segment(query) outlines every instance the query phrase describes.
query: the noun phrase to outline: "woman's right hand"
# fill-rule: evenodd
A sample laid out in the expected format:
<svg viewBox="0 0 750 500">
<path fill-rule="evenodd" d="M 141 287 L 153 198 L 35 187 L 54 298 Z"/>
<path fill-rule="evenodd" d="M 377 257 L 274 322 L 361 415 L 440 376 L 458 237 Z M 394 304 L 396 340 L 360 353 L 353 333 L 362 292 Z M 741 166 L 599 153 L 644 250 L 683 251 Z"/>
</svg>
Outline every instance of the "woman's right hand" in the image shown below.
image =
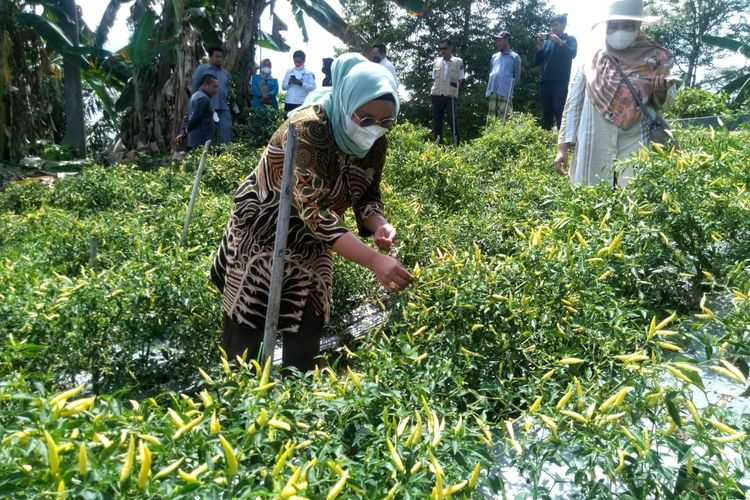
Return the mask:
<svg viewBox="0 0 750 500">
<path fill-rule="evenodd" d="M 388 292 L 395 292 L 405 289 L 412 280 L 412 277 L 408 270 L 396 259 L 387 255 L 378 254 L 373 263 L 371 269 L 380 283 L 385 287 Z"/>
<path fill-rule="evenodd" d="M 564 176 L 567 172 L 568 158 L 569 144 L 564 143 L 558 145 L 558 151 L 554 161 L 554 166 L 557 173 Z"/>
</svg>

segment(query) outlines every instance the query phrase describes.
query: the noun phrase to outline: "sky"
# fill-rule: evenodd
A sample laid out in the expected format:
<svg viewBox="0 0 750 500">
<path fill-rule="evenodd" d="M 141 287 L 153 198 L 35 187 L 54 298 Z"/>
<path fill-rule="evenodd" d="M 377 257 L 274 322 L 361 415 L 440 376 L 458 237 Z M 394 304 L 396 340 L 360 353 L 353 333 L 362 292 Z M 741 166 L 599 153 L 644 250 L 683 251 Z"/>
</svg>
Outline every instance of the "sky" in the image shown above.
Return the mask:
<svg viewBox="0 0 750 500">
<path fill-rule="evenodd" d="M 318 86 L 322 80 L 322 57 L 333 57 L 336 48 L 342 48 L 343 44 L 308 18 L 306 24 L 310 41 L 306 45 L 303 41 L 301 32 L 293 20 L 290 4 L 285 0 L 276 0 L 276 14 L 288 24 L 289 29 L 284 34 L 288 44 L 291 48 L 290 52 L 284 53 L 262 49 L 256 55 L 257 63 L 263 58 L 271 59 L 274 75 L 280 79 L 292 64 L 291 51 L 302 49 L 307 55 L 306 67 L 315 73 Z M 566 32 L 576 37 L 579 42 L 579 57 L 587 53 L 586 47 L 595 47 L 593 36 L 598 32 L 592 32 L 591 26 L 603 16 L 603 1 L 562 0 L 548 2 L 554 13 L 566 13 L 568 17 L 568 27 Z M 132 3 L 127 3 L 120 8 L 115 26 L 111 30 L 107 49 L 116 50 L 127 44 L 129 33 L 126 22 Z M 83 11 L 83 19 L 92 30 L 96 28 L 108 3 L 104 0 L 77 0 Z M 271 19 L 267 10 L 261 21 L 261 29 L 271 32 Z M 336 0 L 328 2 L 339 11 L 340 3 Z M 604 37 L 600 32 L 599 37 Z"/>
</svg>

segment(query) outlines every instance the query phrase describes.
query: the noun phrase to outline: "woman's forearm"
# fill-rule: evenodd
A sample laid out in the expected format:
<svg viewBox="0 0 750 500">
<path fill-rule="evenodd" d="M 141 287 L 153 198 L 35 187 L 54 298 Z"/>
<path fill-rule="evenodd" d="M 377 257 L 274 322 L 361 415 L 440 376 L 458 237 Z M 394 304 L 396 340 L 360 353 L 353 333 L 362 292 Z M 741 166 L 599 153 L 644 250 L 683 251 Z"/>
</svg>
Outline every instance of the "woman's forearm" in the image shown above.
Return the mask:
<svg viewBox="0 0 750 500">
<path fill-rule="evenodd" d="M 348 231 L 334 242 L 332 249 L 341 256 L 366 268 L 372 270 L 376 260 L 380 255 L 375 249 L 365 244 L 356 236 L 352 232 Z"/>
</svg>

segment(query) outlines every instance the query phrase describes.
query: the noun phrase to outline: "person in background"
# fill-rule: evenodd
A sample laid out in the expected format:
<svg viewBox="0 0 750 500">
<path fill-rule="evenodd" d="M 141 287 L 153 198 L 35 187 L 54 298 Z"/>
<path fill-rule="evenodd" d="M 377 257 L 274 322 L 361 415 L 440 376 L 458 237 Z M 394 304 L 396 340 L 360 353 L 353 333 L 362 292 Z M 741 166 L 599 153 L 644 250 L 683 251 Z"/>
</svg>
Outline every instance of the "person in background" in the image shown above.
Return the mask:
<svg viewBox="0 0 750 500">
<path fill-rule="evenodd" d="M 434 140 L 439 143 L 442 138 L 444 116 L 447 114 L 453 135 L 453 143 L 456 147 L 460 139 L 456 114 L 456 103 L 459 90 L 465 79 L 464 64 L 462 58 L 454 57 L 452 53 L 453 47 L 452 42 L 447 38 L 440 41 L 439 46 L 440 56 L 433 61 L 432 76 L 433 84 L 430 90 L 432 106 L 432 131 Z"/>
<path fill-rule="evenodd" d="M 246 351 L 250 360 L 258 355 L 263 338 L 273 256 L 274 237 L 281 193 L 281 181 L 288 130 L 294 127 L 297 137 L 297 149 L 279 323 L 283 345 L 282 364 L 307 371 L 319 364 L 321 330 L 329 318 L 333 272 L 333 252 L 372 271 L 380 284 L 390 292 L 402 291 L 413 278 L 398 260 L 367 245 L 347 228 L 342 216 L 349 207 L 353 209 L 360 237 L 372 236 L 380 250 L 388 250 L 396 242 L 396 230 L 387 221 L 381 201 L 380 183 L 388 146 L 385 135 L 396 122 L 399 100 L 394 80 L 388 70 L 367 60 L 361 54 L 343 54 L 332 65 L 333 86 L 314 93 L 273 135 L 256 168 L 238 188 L 225 233 L 211 270 L 211 278 L 223 293 L 223 347 L 231 360 Z"/>
<path fill-rule="evenodd" d="M 614 0 L 609 3 L 604 48 L 599 49 L 592 58 L 584 62 L 572 81 L 563 114 L 558 141 L 558 148 L 554 163 L 556 171 L 563 176 L 566 172 L 569 150 L 575 149 L 568 173 L 574 185 L 588 185 L 604 182 L 614 186 L 625 186 L 633 176 L 632 165 L 618 171 L 612 166 L 616 160 L 650 144 L 646 127 L 649 117 L 644 116 L 635 98 L 617 69 L 617 65 L 633 85 L 640 99 L 646 106 L 652 116 L 673 103 L 675 95 L 673 80 L 667 78 L 673 63 L 673 55 L 641 32 L 642 23 L 658 22 L 658 17 L 644 15 L 642 0 Z"/>
<path fill-rule="evenodd" d="M 542 126 L 546 130 L 550 130 L 554 124 L 559 128 L 566 99 L 570 77 L 572 61 L 577 56 L 577 41 L 574 37 L 565 33 L 567 19 L 566 15 L 557 15 L 552 17 L 549 26 L 549 35 L 541 34 L 537 36 L 537 50 L 534 60 L 534 64 L 543 66 L 540 81 L 540 93 L 543 112 Z"/>
<path fill-rule="evenodd" d="M 264 105 L 273 107 L 274 109 L 278 109 L 277 95 L 279 90 L 278 80 L 272 76 L 272 65 L 270 59 L 264 59 L 261 61 L 259 73 L 252 76 L 250 80 L 250 87 L 253 93 L 252 104 L 252 108 L 259 108 Z"/>
<path fill-rule="evenodd" d="M 229 87 L 230 77 L 228 72 L 223 66 L 223 60 L 224 56 L 223 49 L 219 47 L 208 48 L 209 63 L 198 66 L 193 74 L 192 83 L 192 92 L 196 92 L 201 85 L 201 81 L 206 74 L 211 74 L 216 78 L 218 85 L 218 90 L 211 98 L 211 104 L 219 119 L 219 138 L 220 142 L 227 143 L 231 142 L 233 135 L 233 129 L 232 118 L 229 105 Z"/>
<path fill-rule="evenodd" d="M 519 55 L 510 49 L 511 39 L 511 34 L 505 30 L 493 36 L 498 50 L 491 58 L 490 71 L 486 93 L 488 101 L 488 122 L 492 119 L 499 118 L 506 121 L 512 111 L 512 104 L 513 90 L 521 75 L 521 60 Z"/>
<path fill-rule="evenodd" d="M 211 74 L 205 74 L 202 78 L 199 89 L 192 95 L 188 103 L 187 114 L 186 118 L 183 122 L 183 129 L 178 140 L 180 143 L 187 135 L 187 147 L 188 151 L 202 146 L 209 140 L 213 141 L 215 137 L 215 125 L 219 120 L 217 115 L 211 104 L 211 99 L 218 91 L 218 80 Z"/>
<path fill-rule="evenodd" d="M 297 108 L 303 103 L 309 92 L 316 88 L 315 78 L 313 73 L 306 70 L 304 64 L 306 59 L 305 52 L 298 50 L 293 53 L 294 67 L 289 69 L 286 73 L 282 82 L 282 89 L 287 92 L 285 100 L 285 114 Z"/>
<path fill-rule="evenodd" d="M 321 71 L 324 75 L 324 78 L 322 82 L 322 87 L 331 87 L 332 83 L 331 67 L 334 59 L 332 58 L 322 58 L 323 66 Z"/>
<path fill-rule="evenodd" d="M 399 81 L 397 75 L 396 70 L 393 64 L 388 60 L 386 56 L 387 50 L 385 44 L 377 43 L 372 46 L 370 60 L 373 62 L 378 63 L 382 65 L 388 69 L 392 74 L 398 85 Z"/>
</svg>

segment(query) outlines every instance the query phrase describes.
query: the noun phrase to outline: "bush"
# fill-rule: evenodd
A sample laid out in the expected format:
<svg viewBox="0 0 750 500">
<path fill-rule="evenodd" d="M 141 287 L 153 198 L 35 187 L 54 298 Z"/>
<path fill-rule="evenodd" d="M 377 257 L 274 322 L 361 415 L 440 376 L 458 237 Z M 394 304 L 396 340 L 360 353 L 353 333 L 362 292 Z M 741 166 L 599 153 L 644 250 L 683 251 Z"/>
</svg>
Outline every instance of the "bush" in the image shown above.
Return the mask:
<svg viewBox="0 0 750 500">
<path fill-rule="evenodd" d="M 667 111 L 668 116 L 675 118 L 689 118 L 709 116 L 724 116 L 729 112 L 728 103 L 728 95 L 724 92 L 715 93 L 698 88 L 693 88 L 687 87 L 678 90 L 674 104 Z"/>
</svg>

